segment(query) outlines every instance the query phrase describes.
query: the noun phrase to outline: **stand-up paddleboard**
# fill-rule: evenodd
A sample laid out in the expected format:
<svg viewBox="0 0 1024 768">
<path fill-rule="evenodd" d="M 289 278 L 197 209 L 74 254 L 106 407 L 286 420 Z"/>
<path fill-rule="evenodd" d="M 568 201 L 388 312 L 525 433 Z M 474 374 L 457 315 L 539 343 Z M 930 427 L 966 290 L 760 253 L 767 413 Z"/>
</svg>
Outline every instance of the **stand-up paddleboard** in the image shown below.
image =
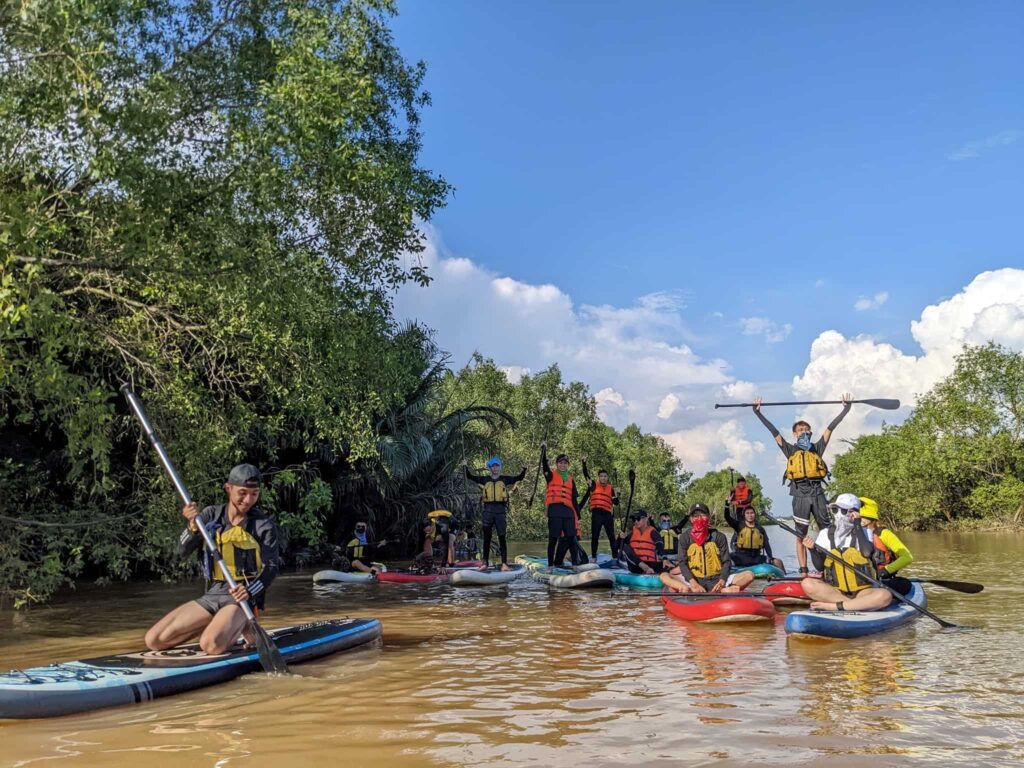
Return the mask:
<svg viewBox="0 0 1024 768">
<path fill-rule="evenodd" d="M 762 579 L 772 577 L 777 578 L 781 578 L 785 576 L 785 572 L 774 565 L 769 563 L 763 563 L 750 566 L 733 566 L 730 572 L 735 573 L 750 571 L 755 578 Z"/>
<path fill-rule="evenodd" d="M 917 610 L 895 599 L 886 609 L 875 611 L 800 611 L 789 614 L 785 623 L 786 632 L 797 637 L 844 638 L 853 638 L 874 634 L 891 629 L 914 620 L 921 615 Z M 920 584 L 915 583 L 906 599 L 922 607 L 926 607 L 926 596 Z"/>
<path fill-rule="evenodd" d="M 485 586 L 508 583 L 517 579 L 526 574 L 526 567 L 519 565 L 514 565 L 507 571 L 503 571 L 498 567 L 485 570 L 471 569 L 461 569 L 450 574 L 450 584 L 457 586 Z"/>
<path fill-rule="evenodd" d="M 0 673 L 0 718 L 33 718 L 65 715 L 107 707 L 146 701 L 224 682 L 260 669 L 258 651 L 237 646 L 237 650 L 209 657 L 195 643 L 161 651 L 143 651 Z M 334 619 L 325 621 L 274 630 L 269 633 L 289 665 L 312 660 L 372 642 L 381 636 L 382 628 L 379 619 Z"/>
</svg>

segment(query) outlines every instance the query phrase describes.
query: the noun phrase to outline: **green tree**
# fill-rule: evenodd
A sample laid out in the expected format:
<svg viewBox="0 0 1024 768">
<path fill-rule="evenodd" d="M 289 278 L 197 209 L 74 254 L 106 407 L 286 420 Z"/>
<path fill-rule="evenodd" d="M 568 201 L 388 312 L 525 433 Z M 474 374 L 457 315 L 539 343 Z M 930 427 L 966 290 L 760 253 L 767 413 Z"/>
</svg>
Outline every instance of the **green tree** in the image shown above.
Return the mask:
<svg viewBox="0 0 1024 768">
<path fill-rule="evenodd" d="M 145 451 L 116 392 L 122 379 L 137 383 L 170 451 L 202 500 L 213 501 L 225 469 L 241 458 L 290 469 L 266 504 L 286 500 L 289 524 L 309 543 L 321 537 L 315 520 L 328 506 L 313 463 L 323 457 L 327 470 L 378 456 L 377 418 L 394 410 L 423 374 L 422 334 L 393 327 L 389 293 L 404 281 L 428 279 L 414 255 L 423 248 L 417 220 L 428 220 L 449 194 L 447 182 L 419 165 L 421 110 L 428 104 L 422 64 L 408 64 L 395 47 L 386 23 L 394 7 L 386 0 L 248 0 L 231 4 L 204 0 L 99 0 L 92 2 L 27 2 L 0 12 L 0 394 L 0 473 L 6 489 L 0 508 L 13 532 L 0 550 L 3 594 L 25 601 L 42 597 L 69 577 L 85 572 L 126 576 L 139 570 L 178 573 L 172 549 L 180 519 L 177 502 Z"/>
<path fill-rule="evenodd" d="M 886 518 L 903 526 L 1021 524 L 1024 513 L 1024 355 L 992 343 L 982 346 L 967 346 L 957 358 L 953 373 L 920 398 L 914 412 L 902 425 L 886 427 L 881 435 L 865 436 L 853 441 L 851 450 L 837 457 L 833 470 L 835 491 L 850 490 L 877 500 Z"/>
<path fill-rule="evenodd" d="M 740 473 L 730 469 L 711 471 L 696 479 L 685 488 L 683 498 L 684 510 L 688 510 L 691 505 L 698 502 L 706 504 L 711 511 L 716 524 L 725 524 L 724 513 L 725 503 L 736 479 L 742 474 L 751 490 L 755 507 L 760 511 L 771 512 L 771 499 L 763 494 L 762 483 L 755 473 L 747 472 Z"/>
</svg>

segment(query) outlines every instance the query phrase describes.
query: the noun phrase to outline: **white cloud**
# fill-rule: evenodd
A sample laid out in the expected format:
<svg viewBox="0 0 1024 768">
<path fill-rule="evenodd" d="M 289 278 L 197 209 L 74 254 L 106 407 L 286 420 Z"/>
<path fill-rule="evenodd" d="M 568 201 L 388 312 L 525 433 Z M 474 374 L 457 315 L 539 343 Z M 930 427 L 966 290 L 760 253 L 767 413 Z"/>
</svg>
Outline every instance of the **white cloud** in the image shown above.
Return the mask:
<svg viewBox="0 0 1024 768">
<path fill-rule="evenodd" d="M 984 152 L 1011 145 L 1024 135 L 1024 131 L 1016 129 L 1009 129 L 976 141 L 969 142 L 947 155 L 947 160 L 959 161 L 977 158 Z"/>
<path fill-rule="evenodd" d="M 955 358 L 965 344 L 983 344 L 993 340 L 1016 350 L 1024 350 L 1024 270 L 1007 268 L 982 273 L 953 297 L 924 308 L 919 319 L 911 323 L 912 336 L 920 346 L 921 355 L 907 354 L 894 346 L 863 335 L 849 338 L 834 330 L 821 333 L 812 343 L 809 363 L 802 374 L 793 379 L 792 392 L 803 399 L 836 399 L 847 390 L 859 398 L 897 397 L 907 406 L 913 405 L 918 395 L 924 393 L 953 370 Z M 894 414 L 856 406 L 842 429 L 842 437 L 850 437 L 878 428 L 883 416 L 891 422 Z M 819 406 L 808 410 L 806 416 L 819 431 L 834 414 L 835 406 Z"/>
<path fill-rule="evenodd" d="M 657 418 L 664 420 L 669 418 L 679 409 L 680 401 L 678 397 L 673 393 L 669 393 L 660 402 L 657 414 Z"/>
<path fill-rule="evenodd" d="M 885 291 L 876 293 L 873 297 L 861 297 L 853 304 L 856 311 L 864 311 L 878 308 L 887 302 L 890 294 Z"/>
<path fill-rule="evenodd" d="M 726 385 L 721 388 L 722 393 L 726 399 L 733 401 L 749 402 L 757 395 L 758 389 L 756 385 L 747 381 L 740 380 Z"/>
<path fill-rule="evenodd" d="M 780 325 L 765 317 L 754 316 L 740 319 L 740 325 L 744 335 L 764 335 L 765 340 L 769 343 L 777 343 L 782 341 L 790 335 L 793 327 L 788 323 Z"/>
<path fill-rule="evenodd" d="M 521 366 L 511 365 L 513 366 L 497 366 L 503 372 L 508 380 L 512 384 L 517 384 L 525 376 L 529 376 L 532 372 L 530 368 Z"/>
<path fill-rule="evenodd" d="M 448 254 L 436 230 L 426 226 L 427 249 L 416 257 L 434 279 L 427 288 L 406 284 L 395 295 L 395 310 L 398 317 L 418 319 L 437 331 L 438 341 L 459 362 L 477 348 L 484 350 L 511 376 L 526 370 L 539 371 L 557 361 L 566 379 L 584 381 L 594 393 L 606 391 L 599 412 L 610 425 L 620 428 L 633 421 L 653 428 L 665 392 L 712 392 L 733 379 L 724 360 L 699 356 L 688 344 L 695 336 L 683 320 L 684 303 L 677 293 L 660 292 L 641 297 L 630 306 L 590 305 L 575 306 L 570 296 L 553 284 L 534 285 L 489 271 L 473 261 Z M 670 427 L 687 412 L 681 408 Z"/>
<path fill-rule="evenodd" d="M 694 427 L 660 435 L 675 451 L 682 460 L 685 467 L 698 476 L 707 471 L 729 467 L 742 468 L 749 467 L 754 458 L 765 451 L 765 444 L 748 439 L 745 434 L 743 425 L 737 418 L 728 420 L 708 422 Z"/>
</svg>

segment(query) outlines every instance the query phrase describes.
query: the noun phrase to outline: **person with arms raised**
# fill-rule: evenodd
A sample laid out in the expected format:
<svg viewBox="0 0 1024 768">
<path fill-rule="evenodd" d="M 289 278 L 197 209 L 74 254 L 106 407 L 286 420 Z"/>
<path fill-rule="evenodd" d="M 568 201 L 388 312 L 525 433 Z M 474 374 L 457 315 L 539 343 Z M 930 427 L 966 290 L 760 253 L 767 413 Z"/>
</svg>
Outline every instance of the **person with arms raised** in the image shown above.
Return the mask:
<svg viewBox="0 0 1024 768">
<path fill-rule="evenodd" d="M 188 523 L 179 540 L 179 552 L 183 557 L 199 552 L 208 587 L 201 597 L 177 607 L 161 619 L 146 633 L 145 642 L 150 650 L 166 650 L 199 635 L 199 645 L 206 654 L 215 655 L 227 652 L 243 633 L 248 620 L 239 604 L 246 601 L 253 610 L 263 609 L 267 590 L 279 571 L 279 531 L 274 521 L 256 506 L 260 494 L 261 478 L 259 470 L 251 464 L 239 464 L 231 470 L 224 486 L 228 503 L 206 507 L 201 512 L 195 501 L 184 507 L 182 513 Z M 238 585 L 230 590 L 219 569 L 214 567 L 213 558 L 205 551 L 199 526 L 204 526 L 211 535 L 220 554 Z"/>
<path fill-rule="evenodd" d="M 747 506 L 740 510 L 728 504 L 725 509 L 725 519 L 734 532 L 731 541 L 733 563 L 738 569 L 765 563 L 770 563 L 784 572 L 785 568 L 781 560 L 774 557 L 767 532 L 757 521 L 757 510 L 752 506 Z"/>
<path fill-rule="evenodd" d="M 587 457 L 583 456 L 581 461 L 583 474 L 589 485 L 590 493 L 589 505 L 592 523 L 591 532 L 591 558 L 596 562 L 597 554 L 602 531 L 607 535 L 611 553 L 613 558 L 618 558 L 618 548 L 615 533 L 613 506 L 619 504 L 619 498 L 614 487 L 609 481 L 609 473 L 603 469 L 599 469 L 596 481 L 592 480 L 588 472 Z"/>
<path fill-rule="evenodd" d="M 794 444 L 785 440 L 774 425 L 761 412 L 762 398 L 758 397 L 753 400 L 753 411 L 760 421 L 764 424 L 788 460 L 784 478 L 789 481 L 795 527 L 802 539 L 807 535 L 811 519 L 815 520 L 821 530 L 832 524 L 824 491 L 823 483 L 829 472 L 823 457 L 832 433 L 850 411 L 852 396 L 846 393 L 842 397 L 843 408 L 823 432 L 818 441 L 813 441 L 811 425 L 803 420 L 797 421 L 792 428 Z M 796 546 L 800 574 L 807 574 L 807 554 L 804 547 Z"/>
<path fill-rule="evenodd" d="M 497 532 L 502 571 L 509 571 L 507 544 L 507 515 L 510 493 L 515 484 L 523 480 L 528 470 L 524 467 L 518 475 L 510 476 L 501 474 L 502 463 L 499 457 L 493 457 L 487 461 L 488 475 L 480 476 L 472 474 L 464 461 L 463 466 L 467 478 L 481 486 L 482 520 L 483 532 L 483 560 L 488 566 L 493 532 Z"/>
<path fill-rule="evenodd" d="M 565 538 L 564 543 L 574 566 L 581 563 L 578 553 L 577 520 L 579 507 L 578 493 L 572 477 L 569 473 L 569 456 L 563 453 L 556 457 L 556 466 L 554 471 L 550 468 L 547 457 L 547 445 L 546 441 L 541 444 L 541 467 L 546 483 L 545 504 L 548 521 L 548 543 L 547 552 L 549 565 L 557 562 L 555 554 L 560 538 Z"/>
</svg>

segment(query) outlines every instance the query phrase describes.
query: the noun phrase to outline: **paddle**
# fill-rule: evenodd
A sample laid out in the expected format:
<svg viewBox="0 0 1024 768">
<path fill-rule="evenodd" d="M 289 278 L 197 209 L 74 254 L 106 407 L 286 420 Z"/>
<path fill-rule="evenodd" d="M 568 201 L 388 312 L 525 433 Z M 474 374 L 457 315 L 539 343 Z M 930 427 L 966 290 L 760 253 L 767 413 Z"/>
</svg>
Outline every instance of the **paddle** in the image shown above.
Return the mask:
<svg viewBox="0 0 1024 768">
<path fill-rule="evenodd" d="M 908 580 L 915 583 L 924 583 L 933 585 L 951 590 L 969 594 L 976 594 L 984 591 L 984 585 L 976 583 L 957 581 L 935 579 L 917 578 L 908 578 Z M 773 581 L 802 581 L 804 577 L 778 577 L 768 576 L 766 580 Z"/>
<path fill-rule="evenodd" d="M 879 588 L 887 589 L 893 597 L 940 624 L 944 628 L 958 628 L 959 625 L 943 620 L 923 607 L 906 598 L 896 590 L 886 585 L 881 581 L 866 573 L 859 568 L 847 563 L 842 566 L 853 570 L 864 579 Z M 803 539 L 797 531 L 766 512 L 761 511 L 764 515 L 785 530 L 797 537 L 798 541 L 797 546 L 803 546 Z M 815 543 L 813 549 L 827 558 L 833 558 L 832 553 Z"/>
<path fill-rule="evenodd" d="M 628 475 L 630 493 L 625 512 L 622 529 L 624 532 L 627 531 L 629 517 L 635 489 L 635 483 L 636 477 L 634 469 L 630 468 Z"/>
<path fill-rule="evenodd" d="M 121 389 L 135 416 L 150 442 L 183 503 L 187 506 L 192 502 L 189 492 L 155 433 L 146 416 L 142 404 L 126 382 Z M 255 638 L 260 664 L 266 672 L 288 673 L 288 668 L 281 653 L 265 630 L 259 624 L 248 602 L 240 602 L 240 606 L 248 622 L 248 626 Z M 197 527 L 211 556 L 218 566 L 229 588 L 233 590 L 237 585 L 210 534 L 200 523 Z"/>
<path fill-rule="evenodd" d="M 873 407 L 888 410 L 897 410 L 900 406 L 900 401 L 897 399 L 861 399 L 859 400 L 851 400 L 850 403 L 857 403 L 866 404 Z M 830 401 L 804 401 L 782 402 L 764 402 L 760 404 L 762 407 L 767 406 L 817 405 L 818 404 L 844 404 L 843 400 L 832 400 Z M 722 404 L 715 403 L 715 409 L 721 408 L 744 407 L 753 407 L 754 403 Z"/>
<path fill-rule="evenodd" d="M 528 508 L 532 508 L 538 487 L 540 474 L 541 474 L 542 462 L 539 457 L 533 488 L 528 503 Z M 547 432 L 547 428 L 545 428 L 544 435 L 542 442 L 542 446 L 546 446 Z"/>
</svg>

